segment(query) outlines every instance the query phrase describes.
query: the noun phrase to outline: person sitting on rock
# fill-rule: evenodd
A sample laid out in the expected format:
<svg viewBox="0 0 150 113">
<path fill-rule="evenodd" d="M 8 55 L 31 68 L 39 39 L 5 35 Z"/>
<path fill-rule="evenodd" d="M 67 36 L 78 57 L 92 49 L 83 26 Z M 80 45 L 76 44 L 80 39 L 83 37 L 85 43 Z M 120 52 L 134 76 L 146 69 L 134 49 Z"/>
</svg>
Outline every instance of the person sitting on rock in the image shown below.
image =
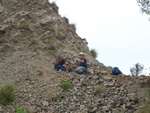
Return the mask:
<svg viewBox="0 0 150 113">
<path fill-rule="evenodd" d="M 79 63 L 79 67 L 76 68 L 75 71 L 76 72 L 80 74 L 85 74 L 85 73 L 87 70 L 87 62 L 86 58 L 85 58 L 83 53 L 81 52 L 79 55 L 80 59 Z"/>
<path fill-rule="evenodd" d="M 58 71 L 63 71 L 65 67 L 66 64 L 68 64 L 67 59 L 65 56 L 64 58 L 62 58 L 55 62 L 57 63 L 54 64 L 54 68 Z"/>
</svg>

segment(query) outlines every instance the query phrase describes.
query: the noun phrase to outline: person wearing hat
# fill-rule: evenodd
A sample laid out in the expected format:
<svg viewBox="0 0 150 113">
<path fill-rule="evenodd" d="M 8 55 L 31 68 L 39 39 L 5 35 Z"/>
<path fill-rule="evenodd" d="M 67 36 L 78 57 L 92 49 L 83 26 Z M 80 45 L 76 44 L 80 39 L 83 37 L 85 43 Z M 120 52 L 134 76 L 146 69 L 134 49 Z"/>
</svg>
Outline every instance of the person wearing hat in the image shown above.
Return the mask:
<svg viewBox="0 0 150 113">
<path fill-rule="evenodd" d="M 76 72 L 80 74 L 84 74 L 87 70 L 87 61 L 85 57 L 84 58 L 84 53 L 81 52 L 79 55 L 80 58 L 79 67 L 75 69 Z"/>
</svg>

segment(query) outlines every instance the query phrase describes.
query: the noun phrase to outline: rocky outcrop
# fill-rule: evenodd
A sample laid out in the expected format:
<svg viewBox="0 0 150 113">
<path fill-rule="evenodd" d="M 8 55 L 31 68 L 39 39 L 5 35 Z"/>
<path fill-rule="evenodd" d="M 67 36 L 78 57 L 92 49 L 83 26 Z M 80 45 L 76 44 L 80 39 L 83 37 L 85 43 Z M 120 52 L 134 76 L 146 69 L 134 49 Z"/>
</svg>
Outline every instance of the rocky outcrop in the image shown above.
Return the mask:
<svg viewBox="0 0 150 113">
<path fill-rule="evenodd" d="M 29 109 L 30 113 L 66 113 L 64 112 L 71 113 L 69 112 L 76 113 L 95 113 L 102 112 L 117 113 L 119 109 L 123 112 L 131 113 L 136 112 L 145 100 L 146 88 L 141 88 L 139 80 L 140 81 L 145 78 L 135 78 L 123 75 L 119 76 L 111 76 L 104 65 L 93 58 L 89 51 L 88 44 L 86 40 L 78 36 L 75 30 L 75 25 L 70 24 L 67 18 L 60 16 L 58 12 L 58 8 L 55 4 L 51 4 L 46 0 L 0 0 L 0 86 L 11 84 L 16 86 L 15 92 L 16 96 L 16 100 L 8 105 L 4 106 L 0 105 L 0 112 L 5 113 L 14 113 L 18 107 L 21 107 Z M 58 58 L 66 56 L 68 60 L 72 67 L 76 67 L 75 64 L 76 60 L 78 60 L 78 55 L 80 51 L 84 52 L 88 62 L 88 70 L 87 75 L 79 75 L 74 72 L 69 73 L 67 72 L 56 72 L 53 68 L 53 64 Z M 63 91 L 60 87 L 60 83 L 67 80 L 70 81 L 72 85 L 71 89 L 67 92 Z M 53 97 L 57 94 L 61 94 L 62 98 L 57 100 Z M 141 92 L 143 89 L 143 92 L 139 93 L 138 88 Z"/>
<path fill-rule="evenodd" d="M 1 16 L 0 39 L 0 49 L 1 53 L 0 54 L 5 54 L 3 53 L 10 49 L 6 49 L 9 48 L 16 50 L 16 46 L 18 46 L 21 48 L 30 48 L 28 47 L 39 49 L 37 50 L 42 49 L 46 51 L 55 51 L 55 56 L 58 57 L 58 55 L 61 57 L 65 56 L 69 58 L 72 64 L 73 63 L 75 62 L 75 58 L 77 58 L 80 51 L 84 52 L 88 60 L 89 65 L 92 69 L 95 65 L 97 68 L 93 70 L 99 73 L 101 72 L 97 70 L 106 70 L 105 66 L 97 61 L 92 57 L 90 53 L 87 45 L 87 41 L 84 39 L 82 39 L 76 34 L 75 29 L 75 25 L 72 25 L 68 23 L 68 19 L 64 17 L 63 19 L 58 13 L 58 7 L 53 4 L 49 4 L 47 0 L 39 1 L 41 0 L 35 0 L 31 1 L 27 0 L 7 0 L 9 1 L 2 0 L 1 3 L 1 11 L 3 11 L 0 16 Z M 31 47 L 30 41 L 33 37 L 34 38 L 38 39 L 38 44 Z M 82 50 L 77 50 L 79 45 Z M 89 72 L 93 73 L 92 71 Z"/>
</svg>

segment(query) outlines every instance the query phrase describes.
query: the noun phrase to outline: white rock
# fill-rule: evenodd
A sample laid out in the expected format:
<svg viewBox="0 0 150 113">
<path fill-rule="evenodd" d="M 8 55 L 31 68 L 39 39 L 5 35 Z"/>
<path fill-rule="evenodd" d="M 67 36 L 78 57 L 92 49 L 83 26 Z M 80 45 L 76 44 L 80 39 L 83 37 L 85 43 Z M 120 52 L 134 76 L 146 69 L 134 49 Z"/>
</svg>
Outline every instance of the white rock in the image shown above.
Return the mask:
<svg viewBox="0 0 150 113">
<path fill-rule="evenodd" d="M 43 106 L 48 106 L 50 104 L 46 101 L 43 101 Z"/>
</svg>

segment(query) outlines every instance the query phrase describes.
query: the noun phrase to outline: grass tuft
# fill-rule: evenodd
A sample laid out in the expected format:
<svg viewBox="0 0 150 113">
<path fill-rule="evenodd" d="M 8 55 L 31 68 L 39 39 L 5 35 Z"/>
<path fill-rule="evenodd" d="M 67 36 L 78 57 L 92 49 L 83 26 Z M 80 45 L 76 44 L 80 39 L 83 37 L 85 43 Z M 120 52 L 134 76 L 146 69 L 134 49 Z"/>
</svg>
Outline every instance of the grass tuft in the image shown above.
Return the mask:
<svg viewBox="0 0 150 113">
<path fill-rule="evenodd" d="M 1 104 L 6 106 L 9 102 L 13 102 L 15 100 L 15 96 L 14 91 L 15 87 L 11 85 L 5 85 L 7 86 L 3 86 L 0 91 L 0 102 Z"/>
<path fill-rule="evenodd" d="M 30 43 L 34 44 L 38 42 L 38 39 L 34 38 L 32 38 L 31 40 L 30 38 Z"/>
<path fill-rule="evenodd" d="M 54 96 L 54 99 L 58 100 L 63 98 L 62 97 L 60 94 L 57 94 Z"/>
<path fill-rule="evenodd" d="M 48 50 L 48 52 L 52 54 L 56 54 L 57 53 L 56 50 Z"/>
<path fill-rule="evenodd" d="M 19 107 L 16 112 L 17 113 L 29 113 L 27 109 L 23 109 L 22 107 Z"/>
<path fill-rule="evenodd" d="M 56 6 L 56 2 L 52 2 L 51 4 L 52 6 Z"/>
<path fill-rule="evenodd" d="M 66 81 L 60 84 L 61 89 L 62 87 L 65 91 L 69 91 L 67 90 L 71 87 L 71 83 L 68 81 Z"/>
<path fill-rule="evenodd" d="M 18 28 L 21 29 L 31 30 L 30 29 L 30 25 L 27 21 L 23 20 L 21 21 L 20 22 Z"/>
<path fill-rule="evenodd" d="M 82 51 L 82 48 L 79 44 L 77 47 L 79 51 Z"/>
</svg>

